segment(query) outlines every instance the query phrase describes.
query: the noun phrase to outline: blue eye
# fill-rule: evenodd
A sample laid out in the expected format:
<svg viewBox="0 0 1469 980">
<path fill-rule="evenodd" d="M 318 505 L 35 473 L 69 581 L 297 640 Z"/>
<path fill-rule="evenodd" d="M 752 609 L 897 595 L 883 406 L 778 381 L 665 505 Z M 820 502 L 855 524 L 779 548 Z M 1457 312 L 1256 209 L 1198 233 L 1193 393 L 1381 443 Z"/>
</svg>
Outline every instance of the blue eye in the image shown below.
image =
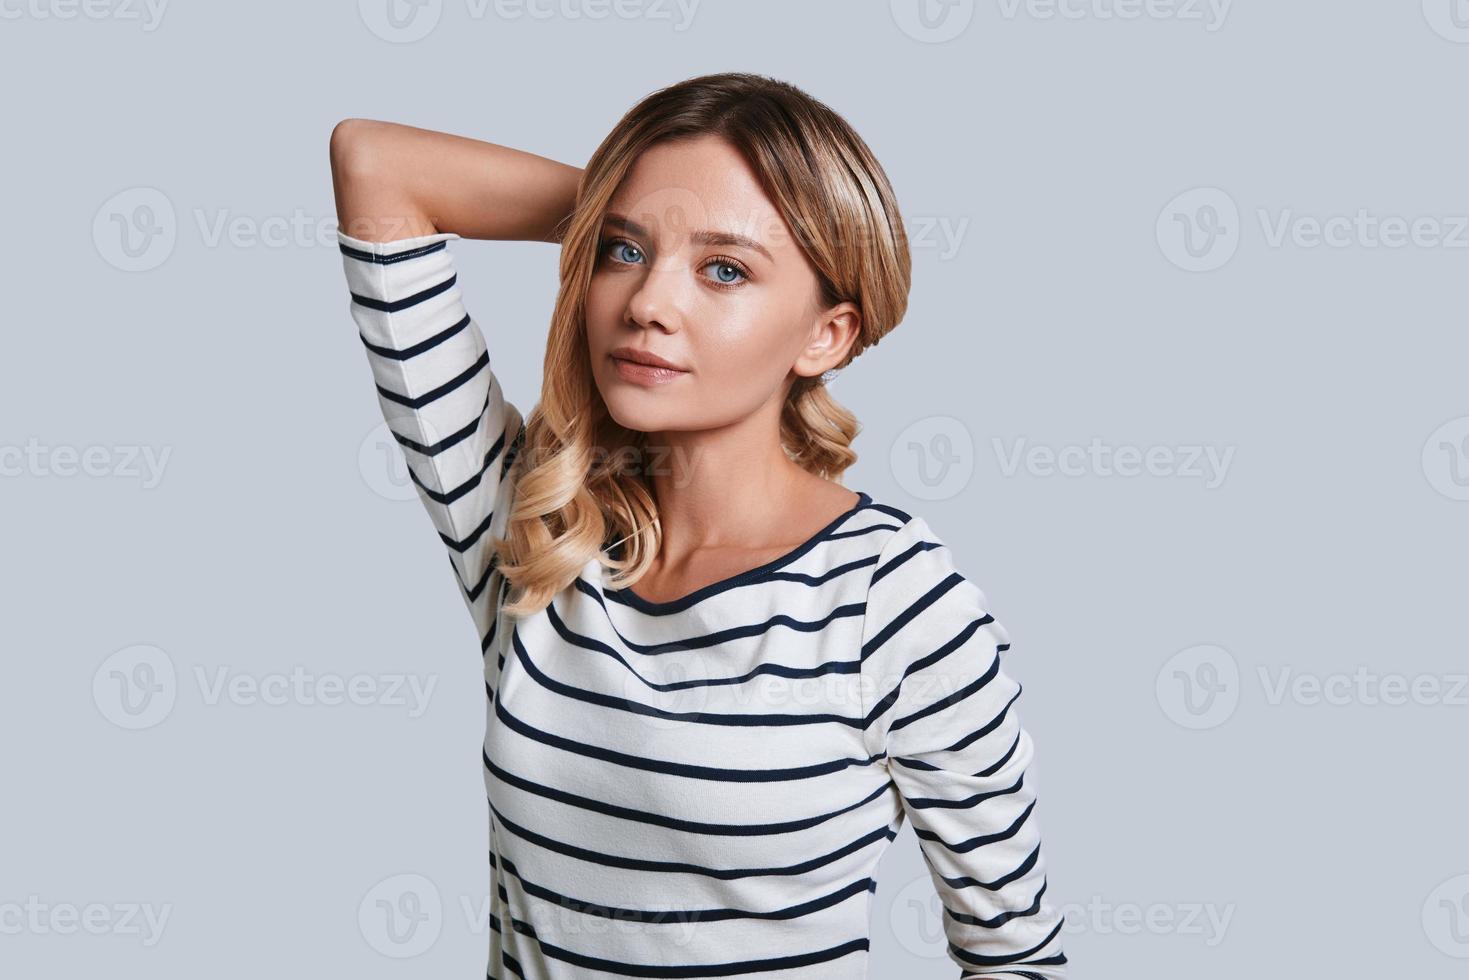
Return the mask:
<svg viewBox="0 0 1469 980">
<path fill-rule="evenodd" d="M 717 256 L 705 264 L 705 268 L 713 266 L 733 273 L 736 278 L 728 280 L 718 273 L 711 284 L 720 289 L 731 289 L 740 287 L 750 279 L 749 271 L 740 263 L 731 258 L 723 256 Z"/>
<path fill-rule="evenodd" d="M 742 270 L 729 262 L 721 260 L 714 260 L 707 264 L 706 268 L 713 266 L 731 273 L 733 276 L 743 278 L 744 274 Z M 721 284 L 732 285 L 739 281 L 737 279 L 725 279 L 717 272 L 716 274 Z"/>
<path fill-rule="evenodd" d="M 602 244 L 603 252 L 614 253 L 620 248 L 633 253 L 634 259 L 618 258 L 618 260 L 630 264 L 637 264 L 641 257 L 641 250 L 635 245 L 624 239 L 616 238 L 605 240 Z"/>
<path fill-rule="evenodd" d="M 731 289 L 740 287 L 750 280 L 750 273 L 743 264 L 727 256 L 715 256 L 705 263 L 704 268 L 717 267 L 720 271 L 709 281 L 712 286 L 721 289 Z M 619 264 L 641 264 L 645 256 L 640 247 L 625 238 L 613 237 L 599 240 L 599 255 L 611 256 Z"/>
</svg>

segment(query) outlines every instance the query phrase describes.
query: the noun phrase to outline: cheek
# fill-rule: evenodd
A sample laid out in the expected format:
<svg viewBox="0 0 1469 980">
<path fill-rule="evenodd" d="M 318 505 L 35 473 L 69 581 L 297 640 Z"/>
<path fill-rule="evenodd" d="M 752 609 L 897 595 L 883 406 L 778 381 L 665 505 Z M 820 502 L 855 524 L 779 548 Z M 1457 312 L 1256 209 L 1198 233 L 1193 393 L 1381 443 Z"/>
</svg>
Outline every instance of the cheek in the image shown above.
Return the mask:
<svg viewBox="0 0 1469 980">
<path fill-rule="evenodd" d="M 752 303 L 711 308 L 700 322 L 694 350 L 705 380 L 731 394 L 744 390 L 757 397 L 763 397 L 784 380 L 800 349 L 801 340 L 791 312 L 773 303 Z"/>
<path fill-rule="evenodd" d="M 599 285 L 595 276 L 589 286 L 584 303 L 584 316 L 589 348 L 593 354 L 610 349 L 612 332 L 618 321 L 618 299 L 613 295 L 613 291 Z"/>
</svg>

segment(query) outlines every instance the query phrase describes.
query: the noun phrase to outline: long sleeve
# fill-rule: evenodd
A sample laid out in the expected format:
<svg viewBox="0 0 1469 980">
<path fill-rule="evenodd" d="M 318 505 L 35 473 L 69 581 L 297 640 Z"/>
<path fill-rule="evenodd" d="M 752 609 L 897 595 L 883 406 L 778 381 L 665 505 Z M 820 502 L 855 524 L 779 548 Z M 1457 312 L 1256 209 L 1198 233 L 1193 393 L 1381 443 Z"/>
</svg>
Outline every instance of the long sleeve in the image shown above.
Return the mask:
<svg viewBox="0 0 1469 980">
<path fill-rule="evenodd" d="M 490 535 L 504 535 L 514 482 L 506 478 L 524 434 L 520 412 L 504 398 L 480 328 L 466 310 L 447 243 L 461 236 L 447 232 L 383 242 L 367 242 L 338 231 L 339 248 L 351 297 L 350 308 L 375 380 L 381 412 L 404 455 L 409 475 L 446 549 L 465 601 L 483 640 L 496 614 L 497 590 L 488 587 L 494 563 Z"/>
<path fill-rule="evenodd" d="M 1035 750 L 1016 709 L 1021 686 L 1004 671 L 1000 656 L 1009 646 L 1007 630 L 990 615 L 985 594 L 955 568 L 950 552 L 921 518 L 914 517 L 892 535 L 879 556 L 868 595 L 861 651 L 869 753 L 885 758 L 945 912 L 943 921 L 949 955 L 967 977 L 1001 980 L 1060 980 L 1066 976 L 1066 958 L 1062 950 L 1063 917 L 1046 899 L 1047 881 L 1033 785 L 1026 775 Z"/>
</svg>

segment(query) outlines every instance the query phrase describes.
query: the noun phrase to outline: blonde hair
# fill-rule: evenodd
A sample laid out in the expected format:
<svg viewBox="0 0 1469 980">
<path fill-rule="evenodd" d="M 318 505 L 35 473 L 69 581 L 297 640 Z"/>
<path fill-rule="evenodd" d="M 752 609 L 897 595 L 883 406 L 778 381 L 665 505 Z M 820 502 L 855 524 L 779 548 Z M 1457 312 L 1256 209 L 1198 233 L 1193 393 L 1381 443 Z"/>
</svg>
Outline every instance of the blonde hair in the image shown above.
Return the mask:
<svg viewBox="0 0 1469 980">
<path fill-rule="evenodd" d="M 595 558 L 612 571 L 609 588 L 634 585 L 657 555 L 662 537 L 652 485 L 643 462 L 646 434 L 620 426 L 611 418 L 591 374 L 585 326 L 585 298 L 598 258 L 601 227 L 611 198 L 641 153 L 656 144 L 705 136 L 720 137 L 743 155 L 817 273 L 822 310 L 849 300 L 861 311 L 860 332 L 839 369 L 899 324 L 907 308 L 911 262 L 902 220 L 886 175 L 865 143 L 837 113 L 793 85 L 762 75 L 734 72 L 693 77 L 651 93 L 628 111 L 593 153 L 581 176 L 575 205 L 561 237 L 560 286 L 547 341 L 541 399 L 526 421 L 521 448 L 506 479 L 516 480 L 507 537 L 494 540 L 499 567 L 514 595 L 503 611 L 517 618 L 541 610 Z M 780 440 L 789 458 L 810 472 L 833 480 L 857 459 L 850 445 L 861 428 L 854 415 L 832 398 L 821 377 L 800 377 L 793 382 L 781 414 Z"/>
</svg>

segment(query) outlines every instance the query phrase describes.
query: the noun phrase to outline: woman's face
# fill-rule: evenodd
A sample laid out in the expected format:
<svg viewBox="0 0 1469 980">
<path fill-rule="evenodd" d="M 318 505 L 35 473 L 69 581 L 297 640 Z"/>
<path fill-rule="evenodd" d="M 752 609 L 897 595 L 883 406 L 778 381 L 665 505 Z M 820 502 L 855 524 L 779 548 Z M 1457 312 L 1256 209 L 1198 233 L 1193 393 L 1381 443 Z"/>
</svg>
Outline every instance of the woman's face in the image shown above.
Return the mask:
<svg viewBox="0 0 1469 980">
<path fill-rule="evenodd" d="M 794 376 L 813 376 L 840 363 L 856 334 L 859 318 L 852 302 L 820 311 L 817 276 L 742 156 L 722 139 L 701 137 L 652 147 L 640 156 L 612 199 L 603 222 L 598 257 L 586 299 L 588 347 L 595 382 L 613 418 L 625 428 L 651 433 L 716 428 L 747 418 L 764 406 L 778 408 Z M 653 353 L 680 369 L 672 372 L 633 367 L 623 359 L 624 348 Z"/>
</svg>

